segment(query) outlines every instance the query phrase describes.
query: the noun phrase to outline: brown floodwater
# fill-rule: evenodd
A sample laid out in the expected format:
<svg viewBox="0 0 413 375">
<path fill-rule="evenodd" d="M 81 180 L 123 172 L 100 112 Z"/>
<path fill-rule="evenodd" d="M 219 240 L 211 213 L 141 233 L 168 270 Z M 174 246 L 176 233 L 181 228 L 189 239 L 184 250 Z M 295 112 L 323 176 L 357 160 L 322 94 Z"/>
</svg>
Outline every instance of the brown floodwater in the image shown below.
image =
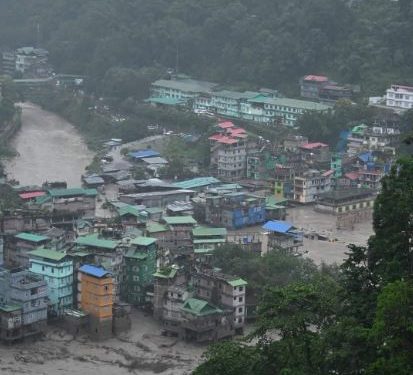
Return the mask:
<svg viewBox="0 0 413 375">
<path fill-rule="evenodd" d="M 81 186 L 81 176 L 84 172 L 86 166 L 93 160 L 93 154 L 87 147 L 81 136 L 71 124 L 62 118 L 45 110 L 31 103 L 22 103 L 22 128 L 12 141 L 12 145 L 18 153 L 16 157 L 5 163 L 8 177 L 18 180 L 21 185 L 40 185 L 46 181 L 66 181 L 69 187 Z"/>
</svg>

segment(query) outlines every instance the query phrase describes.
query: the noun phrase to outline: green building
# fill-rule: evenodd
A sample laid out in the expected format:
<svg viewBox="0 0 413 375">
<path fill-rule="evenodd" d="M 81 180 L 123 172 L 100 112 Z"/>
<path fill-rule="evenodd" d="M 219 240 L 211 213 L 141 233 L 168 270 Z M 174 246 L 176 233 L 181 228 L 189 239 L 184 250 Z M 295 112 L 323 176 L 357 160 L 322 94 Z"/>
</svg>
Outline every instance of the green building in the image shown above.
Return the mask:
<svg viewBox="0 0 413 375">
<path fill-rule="evenodd" d="M 147 237 L 138 237 L 130 241 L 130 248 L 124 256 L 123 275 L 121 287 L 121 297 L 123 301 L 135 305 L 143 305 L 146 301 L 146 293 L 148 289 L 153 283 L 153 275 L 156 271 L 157 246 L 155 238 Z"/>
</svg>

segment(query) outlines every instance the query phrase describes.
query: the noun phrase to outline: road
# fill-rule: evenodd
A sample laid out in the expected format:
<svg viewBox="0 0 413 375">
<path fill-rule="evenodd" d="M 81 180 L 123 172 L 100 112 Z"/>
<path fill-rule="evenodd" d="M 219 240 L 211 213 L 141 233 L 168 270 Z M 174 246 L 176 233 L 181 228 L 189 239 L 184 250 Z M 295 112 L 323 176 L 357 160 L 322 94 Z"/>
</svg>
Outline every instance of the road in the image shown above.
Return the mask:
<svg viewBox="0 0 413 375">
<path fill-rule="evenodd" d="M 22 128 L 12 142 L 12 145 L 20 155 L 5 163 L 7 173 L 9 178 L 13 178 L 19 181 L 21 185 L 40 185 L 45 181 L 67 181 L 69 187 L 80 187 L 80 178 L 86 167 L 93 160 L 93 154 L 87 147 L 81 136 L 73 126 L 59 116 L 43 110 L 39 107 L 30 103 L 22 103 Z"/>
</svg>

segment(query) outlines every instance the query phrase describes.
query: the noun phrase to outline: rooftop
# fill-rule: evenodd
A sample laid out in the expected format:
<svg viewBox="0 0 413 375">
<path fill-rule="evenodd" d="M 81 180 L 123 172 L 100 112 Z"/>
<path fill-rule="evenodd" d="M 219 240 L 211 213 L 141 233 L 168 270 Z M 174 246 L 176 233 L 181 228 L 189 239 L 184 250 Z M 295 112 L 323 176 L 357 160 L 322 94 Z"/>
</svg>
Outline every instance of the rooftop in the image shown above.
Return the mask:
<svg viewBox="0 0 413 375">
<path fill-rule="evenodd" d="M 15 238 L 22 240 L 23 240 L 36 243 L 44 241 L 49 240 L 49 238 L 45 236 L 35 234 L 24 232 L 15 235 Z"/>
<path fill-rule="evenodd" d="M 111 273 L 103 268 L 92 265 L 84 265 L 79 268 L 79 270 L 80 272 L 99 278 L 105 277 L 109 275 L 111 275 Z"/>
<path fill-rule="evenodd" d="M 304 78 L 305 81 L 322 82 L 326 82 L 328 81 L 328 77 L 320 75 L 306 75 Z"/>
<path fill-rule="evenodd" d="M 193 229 L 192 232 L 194 237 L 221 236 L 226 236 L 227 232 L 226 228 L 216 228 L 204 227 L 200 226 Z"/>
<path fill-rule="evenodd" d="M 131 242 L 131 244 L 141 246 L 148 246 L 153 244 L 158 240 L 155 238 L 147 237 L 139 236 L 141 237 L 134 238 Z"/>
<path fill-rule="evenodd" d="M 199 178 L 195 178 L 174 183 L 174 186 L 177 187 L 184 189 L 191 189 L 199 187 L 202 187 L 214 184 L 219 184 L 220 182 L 219 180 L 213 177 L 197 177 Z"/>
<path fill-rule="evenodd" d="M 103 248 L 113 250 L 117 247 L 118 243 L 118 242 L 111 240 L 109 240 L 98 238 L 98 235 L 92 234 L 93 235 L 82 236 L 77 238 L 75 242 L 77 245 L 90 246 L 90 247 Z"/>
<path fill-rule="evenodd" d="M 67 256 L 66 255 L 65 253 L 50 249 L 40 248 L 37 249 L 30 252 L 29 253 L 30 258 L 33 257 L 43 258 L 49 260 L 56 261 L 60 261 Z"/>
<path fill-rule="evenodd" d="M 183 91 L 195 93 L 211 92 L 214 87 L 218 86 L 218 84 L 209 82 L 190 79 L 168 80 L 161 79 L 156 81 L 152 83 L 152 86 L 164 87 Z"/>
<path fill-rule="evenodd" d="M 296 108 L 304 110 L 327 111 L 330 107 L 324 104 L 319 103 L 315 102 L 295 99 L 285 98 L 270 98 L 264 97 L 262 98 L 250 99 L 247 101 L 253 102 L 257 102 L 274 105 L 284 107 Z"/>
<path fill-rule="evenodd" d="M 193 224 L 193 225 L 197 224 L 196 220 L 191 216 L 166 216 L 162 219 L 167 223 L 165 224 L 172 225 L 189 224 Z"/>
<path fill-rule="evenodd" d="M 165 97 L 151 97 L 145 100 L 145 102 L 147 102 L 157 104 L 169 105 L 173 106 L 176 105 L 183 104 L 186 102 L 182 100 L 181 99 Z"/>
<path fill-rule="evenodd" d="M 128 155 L 133 158 L 138 159 L 140 159 L 154 157 L 160 156 L 160 153 L 154 150 L 148 149 L 144 149 L 146 150 L 137 150 L 129 153 Z"/>
<path fill-rule="evenodd" d="M 194 298 L 190 298 L 186 300 L 181 308 L 182 310 L 193 314 L 197 316 L 204 316 L 208 315 L 222 312 L 223 311 L 204 300 Z"/>
<path fill-rule="evenodd" d="M 349 188 L 351 189 L 347 189 L 335 190 L 321 194 L 320 195 L 320 200 L 340 200 L 357 199 L 365 197 L 373 196 L 375 195 L 375 191 L 370 189 L 362 188 Z"/>
<path fill-rule="evenodd" d="M 49 195 L 53 197 L 61 197 L 80 196 L 97 196 L 98 193 L 96 189 L 71 188 L 67 188 L 69 189 L 54 189 L 48 190 Z"/>
<path fill-rule="evenodd" d="M 148 224 L 146 228 L 149 233 L 155 233 L 167 231 L 168 229 L 166 226 L 159 223 L 153 222 L 155 223 L 152 223 Z"/>
<path fill-rule="evenodd" d="M 286 221 L 276 220 L 272 221 L 268 221 L 268 222 L 264 224 L 263 229 L 273 232 L 282 233 L 287 233 L 290 229 L 294 228 L 292 224 Z"/>
</svg>

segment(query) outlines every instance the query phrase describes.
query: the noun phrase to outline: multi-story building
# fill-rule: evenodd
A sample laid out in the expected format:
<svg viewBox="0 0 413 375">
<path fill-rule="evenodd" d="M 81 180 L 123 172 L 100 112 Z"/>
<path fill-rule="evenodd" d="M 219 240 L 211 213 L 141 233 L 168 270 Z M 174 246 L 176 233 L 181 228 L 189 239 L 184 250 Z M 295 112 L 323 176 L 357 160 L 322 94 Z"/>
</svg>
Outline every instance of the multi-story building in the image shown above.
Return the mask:
<svg viewBox="0 0 413 375">
<path fill-rule="evenodd" d="M 322 172 L 318 170 L 314 170 L 310 169 L 302 174 L 301 176 L 295 176 L 294 181 L 294 201 L 301 203 L 310 203 L 314 202 L 321 193 L 329 192 L 331 188 L 331 178 L 334 172 L 332 169 L 326 172 Z"/>
<path fill-rule="evenodd" d="M 246 302 L 246 290 L 247 282 L 244 280 L 238 277 L 225 274 L 209 269 L 202 269 L 192 274 L 192 279 L 196 297 L 208 301 L 217 306 L 222 310 L 228 313 L 227 317 L 231 317 L 232 320 L 230 324 L 236 332 L 242 333 L 246 320 L 246 310 L 245 306 Z"/>
<path fill-rule="evenodd" d="M 207 224 L 219 227 L 224 227 L 230 229 L 238 229 L 247 226 L 259 224 L 265 222 L 266 208 L 265 198 L 241 192 L 235 192 L 237 193 L 209 194 L 206 197 L 206 204 L 205 219 Z"/>
<path fill-rule="evenodd" d="M 23 47 L 16 50 L 16 61 L 15 70 L 21 73 L 28 78 L 32 77 L 33 78 L 48 77 L 50 72 L 48 64 L 48 51 L 39 48 L 29 47 Z"/>
<path fill-rule="evenodd" d="M 47 283 L 48 287 L 49 309 L 49 315 L 62 316 L 65 309 L 73 307 L 73 263 L 65 253 L 49 249 L 39 248 L 29 253 L 30 265 L 30 271 L 35 274 L 42 276 Z"/>
<path fill-rule="evenodd" d="M 327 76 L 317 75 L 305 75 L 300 81 L 301 97 L 316 99 L 319 97 L 321 89 L 329 83 L 329 80 Z"/>
<path fill-rule="evenodd" d="M 123 279 L 121 285 L 121 296 L 123 301 L 135 305 L 142 305 L 146 304 L 147 300 L 146 296 L 150 286 L 153 285 L 153 275 L 156 270 L 156 262 L 157 252 L 156 239 L 149 237 L 136 237 L 130 241 L 130 248 L 124 256 L 123 275 Z"/>
<path fill-rule="evenodd" d="M 217 247 L 221 246 L 222 244 L 226 243 L 227 230 L 224 228 L 197 227 L 192 230 L 192 232 L 194 251 L 195 256 L 200 257 L 211 255 Z"/>
<path fill-rule="evenodd" d="M 0 269 L 0 299 L 2 304 L 13 305 L 18 305 L 21 309 L 22 333 L 23 337 L 29 336 L 41 333 L 44 329 L 47 323 L 48 297 L 47 282 L 40 276 L 32 273 L 27 270 L 16 269 L 14 270 L 8 270 Z"/>
<path fill-rule="evenodd" d="M 273 250 L 281 250 L 296 253 L 303 244 L 303 232 L 299 231 L 290 223 L 285 221 L 279 220 L 274 220 L 266 223 L 263 228 L 267 237 L 266 244 L 266 248 L 263 249 L 263 253 Z"/>
<path fill-rule="evenodd" d="M 31 233 L 22 232 L 16 235 L 8 240 L 5 249 L 5 262 L 8 267 L 14 268 L 18 267 L 29 268 L 29 252 L 40 246 L 44 245 L 50 242 L 50 238 L 45 236 Z"/>
<path fill-rule="evenodd" d="M 402 110 L 407 110 L 413 108 L 413 87 L 393 84 L 390 88 L 386 90 L 386 106 Z"/>
<path fill-rule="evenodd" d="M 1 54 L 2 59 L 1 74 L 2 75 L 7 75 L 13 77 L 16 71 L 16 56 L 14 52 L 12 51 L 3 51 Z"/>
<path fill-rule="evenodd" d="M 112 310 L 114 302 L 113 297 L 113 278 L 111 273 L 102 268 L 91 265 L 84 265 L 79 269 L 78 278 L 78 303 L 81 309 L 90 315 L 90 334 L 96 339 L 103 339 L 112 336 L 112 322 L 113 314 Z"/>
<path fill-rule="evenodd" d="M 9 343 L 21 339 L 23 336 L 22 311 L 22 307 L 18 305 L 0 304 L 0 340 Z"/>
<path fill-rule="evenodd" d="M 330 163 L 331 157 L 330 149 L 328 145 L 320 142 L 315 142 L 311 143 L 302 144 L 299 148 L 302 155 L 302 159 L 308 164 L 321 163 Z"/>
</svg>

